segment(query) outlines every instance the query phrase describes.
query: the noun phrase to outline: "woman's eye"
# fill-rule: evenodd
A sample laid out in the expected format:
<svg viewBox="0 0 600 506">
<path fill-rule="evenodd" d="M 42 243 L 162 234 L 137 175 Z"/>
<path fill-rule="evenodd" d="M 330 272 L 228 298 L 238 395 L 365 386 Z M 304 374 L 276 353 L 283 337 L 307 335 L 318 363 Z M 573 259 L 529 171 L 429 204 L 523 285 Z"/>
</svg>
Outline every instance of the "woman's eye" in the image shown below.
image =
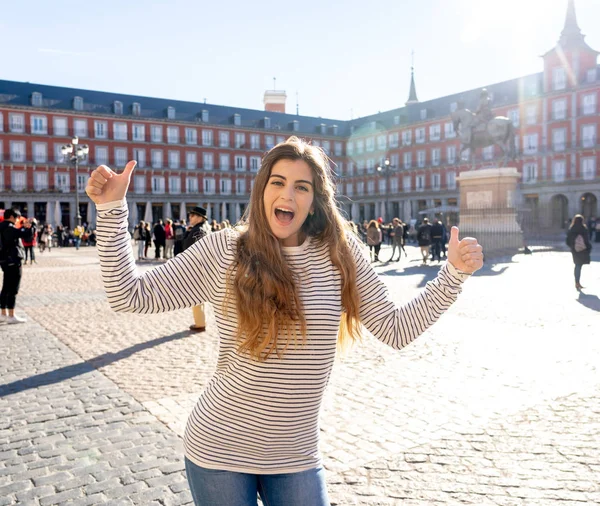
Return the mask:
<svg viewBox="0 0 600 506">
<path fill-rule="evenodd" d="M 299 190 L 308 192 L 309 191 L 307 187 L 305 186 L 298 186 L 298 188 Z"/>
<path fill-rule="evenodd" d="M 283 186 L 283 183 L 281 181 L 275 180 L 270 184 L 278 186 Z"/>
</svg>

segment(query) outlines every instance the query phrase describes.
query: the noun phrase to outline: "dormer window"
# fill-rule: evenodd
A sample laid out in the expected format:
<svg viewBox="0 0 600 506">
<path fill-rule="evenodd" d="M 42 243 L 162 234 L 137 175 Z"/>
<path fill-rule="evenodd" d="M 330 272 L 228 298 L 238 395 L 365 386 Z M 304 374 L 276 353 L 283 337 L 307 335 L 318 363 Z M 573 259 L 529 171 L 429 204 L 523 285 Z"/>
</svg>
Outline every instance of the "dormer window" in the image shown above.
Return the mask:
<svg viewBox="0 0 600 506">
<path fill-rule="evenodd" d="M 297 120 L 295 120 L 291 122 L 292 131 L 296 132 L 299 131 L 299 121 Z"/>
<path fill-rule="evenodd" d="M 208 123 L 209 119 L 209 111 L 207 110 L 202 110 L 201 115 L 202 122 L 207 123 Z"/>
<path fill-rule="evenodd" d="M 175 108 L 171 106 L 170 105 L 167 109 L 167 118 L 172 120 L 175 119 Z"/>
<path fill-rule="evenodd" d="M 332 135 L 337 136 L 338 134 L 338 125 L 332 125 L 331 128 Z"/>
<path fill-rule="evenodd" d="M 420 112 L 420 119 L 423 120 L 427 119 L 427 109 L 421 109 Z"/>
<path fill-rule="evenodd" d="M 262 121 L 263 123 L 263 127 L 266 129 L 270 129 L 271 127 L 271 121 L 269 117 L 264 117 Z"/>
<path fill-rule="evenodd" d="M 122 115 L 123 113 L 123 103 L 119 101 L 114 101 L 113 104 L 113 113 L 116 115 Z"/>
<path fill-rule="evenodd" d="M 326 124 L 323 123 L 319 125 L 319 130 L 322 135 L 325 135 L 326 133 Z"/>
<path fill-rule="evenodd" d="M 80 111 L 83 110 L 83 104 L 84 106 L 83 98 L 78 96 L 75 96 L 73 100 L 73 108 Z"/>
<path fill-rule="evenodd" d="M 135 116 L 140 116 L 141 114 L 141 104 L 136 102 L 135 101 L 132 105 L 132 115 Z"/>
<path fill-rule="evenodd" d="M 42 105 L 42 94 L 38 92 L 34 92 L 31 97 L 31 105 L 37 107 L 41 107 Z"/>
<path fill-rule="evenodd" d="M 236 126 L 240 126 L 241 124 L 241 115 L 239 114 L 234 114 L 233 117 L 233 124 Z"/>
<path fill-rule="evenodd" d="M 399 115 L 395 115 L 393 121 L 394 125 L 400 125 L 400 117 Z"/>
</svg>

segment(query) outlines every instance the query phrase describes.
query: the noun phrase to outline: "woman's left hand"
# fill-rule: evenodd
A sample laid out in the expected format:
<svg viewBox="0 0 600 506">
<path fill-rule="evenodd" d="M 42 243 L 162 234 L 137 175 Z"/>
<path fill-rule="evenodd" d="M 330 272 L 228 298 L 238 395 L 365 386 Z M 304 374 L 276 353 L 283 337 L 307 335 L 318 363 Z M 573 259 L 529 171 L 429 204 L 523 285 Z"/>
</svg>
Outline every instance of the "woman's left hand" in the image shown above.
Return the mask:
<svg viewBox="0 0 600 506">
<path fill-rule="evenodd" d="M 448 245 L 448 261 L 458 270 L 468 273 L 472 273 L 480 269 L 483 265 L 483 256 L 482 247 L 475 238 L 467 237 L 459 241 L 459 227 L 453 226 L 451 230 L 451 236 Z"/>
</svg>

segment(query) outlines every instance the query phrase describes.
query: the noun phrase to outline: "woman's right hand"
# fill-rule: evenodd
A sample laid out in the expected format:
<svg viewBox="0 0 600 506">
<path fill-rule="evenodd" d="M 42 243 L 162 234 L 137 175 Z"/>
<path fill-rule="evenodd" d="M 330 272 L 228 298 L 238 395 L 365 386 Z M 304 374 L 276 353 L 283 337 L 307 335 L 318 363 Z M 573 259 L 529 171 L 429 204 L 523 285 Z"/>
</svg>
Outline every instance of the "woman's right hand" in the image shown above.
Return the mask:
<svg viewBox="0 0 600 506">
<path fill-rule="evenodd" d="M 116 173 L 106 165 L 99 165 L 91 174 L 86 187 L 86 193 L 96 205 L 124 199 L 131 180 L 131 175 L 137 163 L 136 161 L 129 161 L 121 174 Z"/>
</svg>

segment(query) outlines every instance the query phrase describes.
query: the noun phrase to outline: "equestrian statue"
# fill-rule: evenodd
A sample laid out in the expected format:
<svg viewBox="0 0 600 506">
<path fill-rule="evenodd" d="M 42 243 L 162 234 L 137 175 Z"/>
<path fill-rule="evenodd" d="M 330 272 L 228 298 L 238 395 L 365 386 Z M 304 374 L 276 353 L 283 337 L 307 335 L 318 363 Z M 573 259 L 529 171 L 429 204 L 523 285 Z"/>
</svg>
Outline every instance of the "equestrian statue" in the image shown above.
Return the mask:
<svg viewBox="0 0 600 506">
<path fill-rule="evenodd" d="M 475 165 L 475 149 L 484 148 L 491 145 L 497 145 L 501 147 L 504 155 L 502 166 L 506 165 L 509 159 L 514 160 L 516 156 L 515 145 L 515 134 L 513 124 L 509 118 L 500 116 L 494 117 L 491 110 L 491 99 L 488 92 L 484 87 L 481 93 L 478 107 L 475 113 L 465 108 L 464 103 L 459 101 L 458 108 L 451 115 L 454 129 L 461 141 L 459 159 L 465 150 L 470 149 L 470 156 L 473 169 Z"/>
</svg>

